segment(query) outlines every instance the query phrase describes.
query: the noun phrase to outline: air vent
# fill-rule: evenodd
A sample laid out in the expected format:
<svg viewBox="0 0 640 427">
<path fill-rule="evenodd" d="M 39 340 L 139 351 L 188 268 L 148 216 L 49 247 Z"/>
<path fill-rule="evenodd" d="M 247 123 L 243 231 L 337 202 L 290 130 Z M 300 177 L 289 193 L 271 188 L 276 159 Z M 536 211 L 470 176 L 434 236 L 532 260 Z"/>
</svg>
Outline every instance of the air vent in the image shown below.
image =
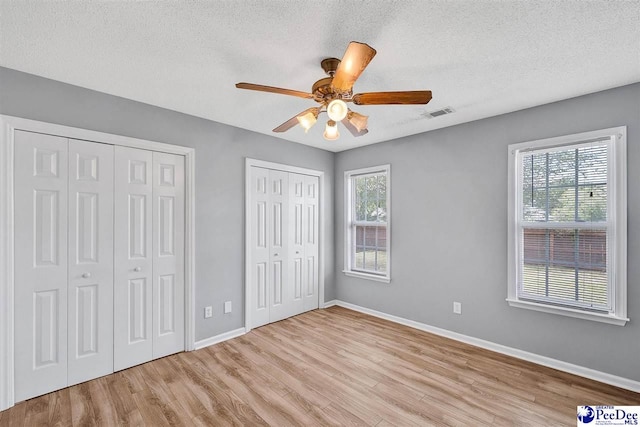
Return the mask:
<svg viewBox="0 0 640 427">
<path fill-rule="evenodd" d="M 455 112 L 454 108 L 448 107 L 441 108 L 443 109 L 427 112 L 426 111 L 423 115 L 427 118 L 429 119 L 434 118 Z"/>
</svg>

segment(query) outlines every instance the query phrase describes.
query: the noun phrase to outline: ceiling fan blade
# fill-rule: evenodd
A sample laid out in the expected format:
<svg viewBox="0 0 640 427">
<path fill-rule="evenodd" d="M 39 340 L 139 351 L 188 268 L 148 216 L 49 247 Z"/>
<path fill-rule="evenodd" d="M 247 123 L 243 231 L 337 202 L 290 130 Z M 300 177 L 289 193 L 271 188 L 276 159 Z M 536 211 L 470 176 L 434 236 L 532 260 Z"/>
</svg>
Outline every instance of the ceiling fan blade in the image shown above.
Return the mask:
<svg viewBox="0 0 640 427">
<path fill-rule="evenodd" d="M 317 116 L 319 112 L 320 107 L 313 107 L 305 110 L 273 129 L 273 133 L 274 132 L 282 133 L 287 131 L 299 123 L 297 119 L 298 116 L 301 116 L 309 112 L 311 112 Z"/>
<path fill-rule="evenodd" d="M 349 131 L 354 137 L 357 137 L 362 136 L 368 133 L 368 129 L 363 129 L 360 131 L 352 124 L 351 124 L 347 118 L 346 118 L 341 121 L 341 122 Z"/>
<path fill-rule="evenodd" d="M 333 77 L 332 88 L 339 92 L 350 92 L 354 83 L 376 54 L 376 50 L 366 44 L 352 41 L 349 45 Z"/>
<path fill-rule="evenodd" d="M 432 98 L 432 91 L 399 91 L 397 92 L 374 92 L 357 94 L 352 97 L 352 101 L 357 105 L 375 105 L 398 104 L 427 104 Z"/>
<path fill-rule="evenodd" d="M 236 88 L 251 90 L 267 92 L 287 95 L 299 97 L 307 99 L 312 99 L 313 95 L 310 93 L 288 89 L 263 85 L 242 82 L 236 84 Z"/>
</svg>

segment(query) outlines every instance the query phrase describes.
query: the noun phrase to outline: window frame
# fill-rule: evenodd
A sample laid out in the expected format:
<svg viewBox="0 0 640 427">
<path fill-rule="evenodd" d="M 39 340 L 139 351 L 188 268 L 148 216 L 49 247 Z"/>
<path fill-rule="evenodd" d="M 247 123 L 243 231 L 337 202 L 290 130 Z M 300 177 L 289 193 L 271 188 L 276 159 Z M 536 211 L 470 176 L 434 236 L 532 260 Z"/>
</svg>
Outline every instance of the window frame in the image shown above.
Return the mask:
<svg viewBox="0 0 640 427">
<path fill-rule="evenodd" d="M 617 127 L 557 137 L 512 144 L 508 146 L 509 163 L 508 168 L 508 295 L 506 300 L 510 306 L 622 326 L 628 321 L 627 314 L 627 215 L 626 126 Z M 520 233 L 522 214 L 522 178 L 520 154 L 533 151 L 554 149 L 563 147 L 567 149 L 607 137 L 611 138 L 607 164 L 608 182 L 607 218 L 606 225 L 608 242 L 607 247 L 608 254 L 607 283 L 609 287 L 612 308 L 609 313 L 600 312 L 519 298 L 518 289 L 519 268 L 522 251 Z M 549 228 L 563 228 L 561 223 L 553 223 Z"/>
<path fill-rule="evenodd" d="M 344 266 L 343 273 L 348 276 L 386 283 L 391 283 L 391 169 L 390 164 L 382 165 L 350 170 L 344 172 L 344 194 L 345 212 L 343 232 L 344 232 Z M 386 274 L 377 274 L 354 269 L 352 262 L 352 254 L 355 249 L 355 244 L 352 231 L 353 227 L 357 226 L 362 221 L 354 221 L 353 216 L 355 199 L 353 196 L 353 179 L 365 175 L 372 175 L 374 174 L 384 174 L 386 178 L 386 212 L 387 216 L 386 225 L 386 243 L 387 265 Z"/>
</svg>

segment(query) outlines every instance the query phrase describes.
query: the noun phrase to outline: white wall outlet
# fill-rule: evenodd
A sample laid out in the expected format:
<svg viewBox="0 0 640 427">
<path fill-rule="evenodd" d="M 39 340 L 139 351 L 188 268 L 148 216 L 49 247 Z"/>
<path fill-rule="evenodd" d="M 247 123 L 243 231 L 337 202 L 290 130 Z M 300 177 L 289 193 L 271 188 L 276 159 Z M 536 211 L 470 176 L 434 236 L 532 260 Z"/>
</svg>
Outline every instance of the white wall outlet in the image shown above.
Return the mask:
<svg viewBox="0 0 640 427">
<path fill-rule="evenodd" d="M 453 305 L 453 312 L 456 314 L 461 314 L 461 303 L 459 302 L 455 302 L 454 300 Z"/>
<path fill-rule="evenodd" d="M 224 304 L 224 314 L 230 313 L 232 310 L 232 302 L 230 301 L 226 301 Z"/>
<path fill-rule="evenodd" d="M 207 318 L 211 318 L 213 314 L 213 311 L 212 306 L 209 306 L 205 307 L 204 317 Z"/>
</svg>

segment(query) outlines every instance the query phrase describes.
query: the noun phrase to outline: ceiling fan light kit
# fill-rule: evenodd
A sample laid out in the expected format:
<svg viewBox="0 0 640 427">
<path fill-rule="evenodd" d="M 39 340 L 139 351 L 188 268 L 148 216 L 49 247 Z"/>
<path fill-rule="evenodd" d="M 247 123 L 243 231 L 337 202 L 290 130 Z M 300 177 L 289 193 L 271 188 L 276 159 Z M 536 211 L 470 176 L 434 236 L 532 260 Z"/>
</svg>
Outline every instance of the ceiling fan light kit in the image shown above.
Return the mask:
<svg viewBox="0 0 640 427">
<path fill-rule="evenodd" d="M 327 113 L 330 119 L 336 121 L 341 121 L 347 116 L 348 108 L 346 103 L 340 99 L 335 99 L 330 102 L 327 107 Z"/>
<path fill-rule="evenodd" d="M 329 120 L 326 125 L 325 130 L 323 136 L 326 140 L 332 141 L 338 139 L 340 134 L 337 128 L 337 123 L 333 120 Z"/>
<path fill-rule="evenodd" d="M 300 125 L 305 131 L 306 134 L 312 126 L 317 122 L 317 114 L 313 114 L 315 113 L 309 111 L 296 117 L 296 118 Z"/>
<path fill-rule="evenodd" d="M 321 61 L 321 67 L 329 77 L 322 78 L 313 84 L 311 93 L 275 87 L 242 82 L 236 84 L 236 88 L 275 93 L 315 100 L 321 106 L 307 109 L 275 128 L 273 132 L 284 132 L 299 124 L 307 132 L 315 124 L 320 113 L 326 111 L 330 119 L 327 123 L 323 135 L 326 140 L 336 140 L 339 136 L 337 122 L 341 122 L 355 138 L 367 134 L 368 116 L 360 114 L 349 109 L 346 103 L 351 102 L 357 105 L 407 105 L 426 104 L 432 99 L 431 91 L 376 92 L 353 94 L 353 85 L 375 55 L 376 50 L 364 43 L 352 41 L 347 48 L 342 60 L 335 58 L 326 58 Z"/>
<path fill-rule="evenodd" d="M 355 112 L 349 110 L 346 119 L 354 126 L 355 126 L 359 133 L 363 131 L 363 130 L 367 129 L 368 125 L 368 116 Z"/>
</svg>

